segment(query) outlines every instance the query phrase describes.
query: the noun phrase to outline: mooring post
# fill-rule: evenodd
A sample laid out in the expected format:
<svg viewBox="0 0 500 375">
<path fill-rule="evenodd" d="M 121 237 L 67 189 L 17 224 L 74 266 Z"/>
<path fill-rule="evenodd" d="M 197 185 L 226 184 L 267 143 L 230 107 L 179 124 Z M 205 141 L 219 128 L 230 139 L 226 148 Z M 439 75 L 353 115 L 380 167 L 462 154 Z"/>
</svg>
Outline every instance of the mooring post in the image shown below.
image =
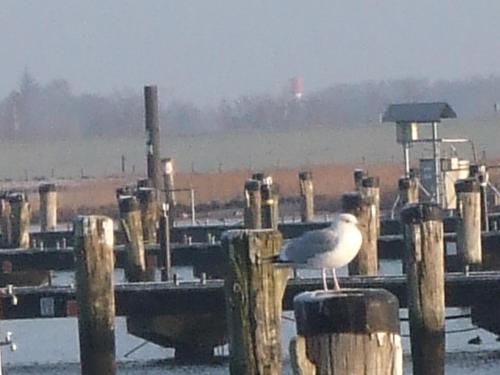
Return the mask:
<svg viewBox="0 0 500 375">
<path fill-rule="evenodd" d="M 373 208 L 375 211 L 374 215 L 376 223 L 377 235 L 380 235 L 380 185 L 379 178 L 375 176 L 366 176 L 361 180 L 361 185 L 358 190 L 359 190 L 361 194 L 365 196 L 369 196 L 373 198 Z"/>
<path fill-rule="evenodd" d="M 39 196 L 40 206 L 39 210 L 40 214 L 40 223 L 41 231 L 43 232 L 56 230 L 57 224 L 57 193 L 56 184 L 43 184 L 39 186 Z"/>
<path fill-rule="evenodd" d="M 230 354 L 230 374 L 235 375 L 274 375 L 282 373 L 281 325 L 282 299 L 286 286 L 288 274 L 288 269 L 275 267 L 272 263 L 272 259 L 279 254 L 282 243 L 281 233 L 275 230 L 236 230 L 226 232 L 223 239 L 223 246 L 226 259 L 227 273 L 225 280 L 225 292 Z"/>
<path fill-rule="evenodd" d="M 139 202 L 141 213 L 142 224 L 143 232 L 143 238 L 144 242 L 148 244 L 157 242 L 158 209 L 157 196 L 157 190 L 153 188 L 142 187 L 137 190 L 136 196 Z"/>
<path fill-rule="evenodd" d="M 312 172 L 308 171 L 304 171 L 299 173 L 299 181 L 301 200 L 301 222 L 312 222 L 314 218 L 314 194 L 313 183 Z"/>
<path fill-rule="evenodd" d="M 116 375 L 114 324 L 115 314 L 115 304 L 113 284 L 114 258 L 113 248 L 114 244 L 113 222 L 110 218 L 102 216 L 78 216 L 74 222 L 74 235 L 76 266 L 76 281 L 77 289 L 76 294 L 78 305 L 78 317 L 81 369 L 83 375 Z"/>
<path fill-rule="evenodd" d="M 445 347 L 445 305 L 444 282 L 444 258 L 442 213 L 440 207 L 434 203 L 420 203 L 406 206 L 401 212 L 402 220 L 405 226 L 405 249 L 407 284 L 407 294 L 410 324 L 411 348 L 414 375 L 444 375 Z"/>
<path fill-rule="evenodd" d="M 398 187 L 400 199 L 400 206 L 402 207 L 408 204 L 418 203 L 419 199 L 419 195 L 418 180 L 416 176 L 411 176 L 409 177 L 401 177 L 398 182 Z"/>
<path fill-rule="evenodd" d="M 132 282 L 147 281 L 145 259 L 145 253 L 141 215 L 139 204 L 134 196 L 121 196 L 118 201 L 120 214 L 120 221 L 121 227 L 124 233 L 125 243 L 127 258 L 125 269 L 125 276 L 128 281 Z"/>
<path fill-rule="evenodd" d="M 160 259 L 161 259 L 162 269 L 161 277 L 162 281 L 170 281 L 172 273 L 171 266 L 171 259 L 170 236 L 169 211 L 168 204 L 166 203 L 162 205 L 162 211 L 160 216 L 159 225 L 159 238 L 161 254 Z"/>
<path fill-rule="evenodd" d="M 395 296 L 383 289 L 344 289 L 340 293 L 320 291 L 304 292 L 294 298 L 294 309 L 298 336 L 292 340 L 290 354 L 294 375 L 401 375 L 403 370 L 403 354 L 400 335 L 399 312 L 399 303 Z"/>
<path fill-rule="evenodd" d="M 244 192 L 245 192 L 244 224 L 246 229 L 262 229 L 262 210 L 261 185 L 260 181 L 251 179 L 245 182 Z"/>
<path fill-rule="evenodd" d="M 481 268 L 482 258 L 481 219 L 481 208 L 480 185 L 478 181 L 474 178 L 467 178 L 469 179 L 460 180 L 455 183 L 455 189 L 457 197 L 457 207 L 458 221 L 456 230 L 457 238 L 457 253 L 462 271 L 467 266 L 474 270 L 478 270 Z"/>
<path fill-rule="evenodd" d="M 376 216 L 375 201 L 373 195 L 365 195 L 358 191 L 342 194 L 342 208 L 343 212 L 354 214 L 358 220 L 358 227 L 362 234 L 362 243 L 361 248 L 354 260 L 348 264 L 349 275 L 378 275 L 378 244 L 377 225 L 378 217 Z"/>
<path fill-rule="evenodd" d="M 279 222 L 279 189 L 278 185 L 273 182 L 272 177 L 268 177 L 264 178 L 261 184 L 262 213 L 262 228 L 268 228 L 277 229 Z"/>
<path fill-rule="evenodd" d="M 161 189 L 160 158 L 160 132 L 159 119 L 158 96 L 158 91 L 157 86 L 144 86 L 145 110 L 145 123 L 146 139 L 147 161 L 147 175 L 149 180 L 151 180 L 152 186 L 157 189 Z"/>
<path fill-rule="evenodd" d="M 367 175 L 366 171 L 365 171 L 362 169 L 355 169 L 353 173 L 354 183 L 354 190 L 358 190 L 361 186 L 361 182 Z"/>
<path fill-rule="evenodd" d="M 469 171 L 470 177 L 476 178 L 480 185 L 481 212 L 481 231 L 489 231 L 488 205 L 487 198 L 487 188 L 489 176 L 485 165 L 478 165 L 474 164 L 469 166 Z"/>
<path fill-rule="evenodd" d="M 13 193 L 8 196 L 8 198 L 11 208 L 12 241 L 9 247 L 17 248 L 21 248 L 25 249 L 30 247 L 30 206 L 26 194 L 22 193 Z"/>
<path fill-rule="evenodd" d="M 175 174 L 174 164 L 174 160 L 171 158 L 165 158 L 161 160 L 163 175 L 163 188 L 165 191 L 165 202 L 169 204 L 170 210 L 174 207 L 176 203 L 174 178 Z"/>
<path fill-rule="evenodd" d="M 11 246 L 12 242 L 12 227 L 11 212 L 11 208 L 10 204 L 6 195 L 2 195 L 0 199 L 0 223 L 1 237 L 1 244 L 2 248 L 7 248 Z"/>
</svg>

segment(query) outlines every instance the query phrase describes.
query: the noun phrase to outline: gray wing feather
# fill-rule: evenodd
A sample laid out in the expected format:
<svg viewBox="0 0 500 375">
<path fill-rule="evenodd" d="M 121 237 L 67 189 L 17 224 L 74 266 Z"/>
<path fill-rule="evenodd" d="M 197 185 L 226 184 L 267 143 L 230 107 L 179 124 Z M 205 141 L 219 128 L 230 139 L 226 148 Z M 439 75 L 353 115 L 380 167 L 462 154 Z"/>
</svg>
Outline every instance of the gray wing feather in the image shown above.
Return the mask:
<svg viewBox="0 0 500 375">
<path fill-rule="evenodd" d="M 299 264 L 304 264 L 315 255 L 329 251 L 335 248 L 338 243 L 338 237 L 336 233 L 329 228 L 307 232 L 300 237 L 289 241 L 284 247 L 281 253 L 280 258 L 281 260 Z"/>
</svg>

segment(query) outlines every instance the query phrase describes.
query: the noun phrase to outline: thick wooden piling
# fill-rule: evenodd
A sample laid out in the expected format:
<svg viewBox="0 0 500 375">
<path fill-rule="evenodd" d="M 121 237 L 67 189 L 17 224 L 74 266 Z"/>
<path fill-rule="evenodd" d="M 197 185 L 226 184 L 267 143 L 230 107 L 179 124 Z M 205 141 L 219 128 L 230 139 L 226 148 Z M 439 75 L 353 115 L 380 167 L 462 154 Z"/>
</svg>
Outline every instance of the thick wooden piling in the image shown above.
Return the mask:
<svg viewBox="0 0 500 375">
<path fill-rule="evenodd" d="M 143 235 L 144 242 L 148 244 L 157 242 L 158 209 L 157 194 L 157 190 L 153 188 L 142 187 L 137 190 L 137 198 L 139 202 L 141 212 Z"/>
<path fill-rule="evenodd" d="M 144 86 L 145 112 L 146 149 L 147 155 L 147 175 L 149 180 L 151 180 L 152 186 L 157 189 L 161 189 L 160 156 L 160 132 L 159 119 L 158 96 L 158 91 L 157 86 Z"/>
<path fill-rule="evenodd" d="M 55 184 L 43 184 L 39 186 L 39 196 L 40 206 L 39 210 L 40 214 L 40 223 L 41 231 L 43 232 L 56 230 L 57 224 L 57 190 Z"/>
<path fill-rule="evenodd" d="M 126 251 L 127 255 L 127 259 L 125 267 L 125 276 L 127 280 L 133 282 L 146 281 L 145 251 L 143 237 L 143 232 L 141 216 L 141 211 L 137 199 L 133 196 L 124 196 L 119 199 L 120 223 L 124 234 Z"/>
<path fill-rule="evenodd" d="M 361 185 L 358 189 L 363 196 L 372 197 L 373 201 L 373 208 L 371 208 L 375 210 L 374 216 L 377 230 L 377 235 L 380 235 L 380 185 L 379 178 L 375 176 L 366 176 L 361 180 Z"/>
<path fill-rule="evenodd" d="M 235 375 L 274 375 L 282 373 L 281 348 L 281 322 L 282 300 L 287 281 L 288 269 L 275 267 L 272 263 L 272 259 L 279 254 L 282 242 L 282 235 L 276 230 L 236 230 L 226 232 L 223 241 L 227 267 L 227 275 L 225 279 L 225 291 L 230 353 L 230 374 Z"/>
<path fill-rule="evenodd" d="M 314 218 L 314 192 L 313 183 L 312 172 L 308 171 L 304 171 L 299 173 L 299 182 L 301 201 L 301 222 L 312 222 Z"/>
<path fill-rule="evenodd" d="M 245 182 L 244 192 L 245 194 L 245 199 L 244 222 L 245 228 L 252 229 L 262 229 L 262 208 L 261 187 L 261 183 L 257 180 L 250 179 Z"/>
<path fill-rule="evenodd" d="M 403 362 L 399 320 L 399 305 L 396 297 L 384 289 L 343 289 L 341 293 L 320 291 L 306 292 L 294 297 L 294 308 L 298 335 L 292 342 L 290 354 L 294 375 L 401 375 Z"/>
<path fill-rule="evenodd" d="M 411 347 L 414 375 L 444 375 L 445 347 L 445 305 L 444 282 L 444 261 L 442 213 L 438 205 L 431 203 L 421 203 L 407 206 L 402 210 L 402 220 L 405 225 L 405 250 L 409 317 L 410 321 Z"/>
<path fill-rule="evenodd" d="M 81 370 L 82 375 L 112 375 L 116 374 L 115 353 L 115 339 L 114 335 L 115 303 L 113 285 L 114 253 L 113 221 L 109 218 L 102 216 L 80 216 L 74 220 L 74 234 L 76 265 L 76 276 L 78 311 L 78 318 L 80 349 Z"/>
<path fill-rule="evenodd" d="M 489 231 L 488 207 L 487 194 L 487 187 L 489 176 L 485 165 L 480 165 L 474 164 L 469 166 L 469 174 L 471 178 L 476 178 L 480 185 L 481 214 L 481 231 Z"/>
<path fill-rule="evenodd" d="M 10 204 L 6 195 L 2 195 L 0 199 L 0 219 L 1 241 L 1 247 L 6 248 L 10 247 L 12 242 L 12 227 L 11 212 L 11 208 Z"/>
<path fill-rule="evenodd" d="M 398 182 L 398 186 L 400 201 L 400 206 L 402 207 L 408 204 L 418 203 L 419 199 L 419 193 L 418 180 L 416 176 L 411 177 L 401 177 Z"/>
<path fill-rule="evenodd" d="M 277 184 L 273 182 L 272 177 L 267 177 L 263 179 L 261 184 L 262 212 L 262 228 L 268 228 L 277 229 L 279 222 L 279 188 Z"/>
<path fill-rule="evenodd" d="M 468 265 L 471 269 L 478 270 L 481 268 L 482 258 L 481 220 L 481 204 L 480 183 L 474 178 L 469 178 L 464 180 L 460 180 L 455 183 L 455 189 L 457 197 L 457 208 L 458 220 L 456 229 L 457 239 L 457 253 L 460 265 L 463 270 Z"/>
<path fill-rule="evenodd" d="M 13 193 L 8 196 L 9 203 L 11 208 L 11 215 L 12 235 L 10 247 L 17 248 L 21 248 L 25 249 L 30 247 L 30 206 L 26 194 L 22 193 Z"/>
<path fill-rule="evenodd" d="M 374 197 L 370 195 L 365 195 L 358 191 L 343 194 L 342 199 L 342 208 L 343 212 L 354 214 L 358 220 L 358 227 L 362 234 L 362 245 L 360 250 L 355 258 L 348 266 L 350 275 L 378 275 L 378 246 L 377 242 L 378 238 L 377 231 L 377 227 L 378 217 L 376 216 L 375 201 Z"/>
</svg>

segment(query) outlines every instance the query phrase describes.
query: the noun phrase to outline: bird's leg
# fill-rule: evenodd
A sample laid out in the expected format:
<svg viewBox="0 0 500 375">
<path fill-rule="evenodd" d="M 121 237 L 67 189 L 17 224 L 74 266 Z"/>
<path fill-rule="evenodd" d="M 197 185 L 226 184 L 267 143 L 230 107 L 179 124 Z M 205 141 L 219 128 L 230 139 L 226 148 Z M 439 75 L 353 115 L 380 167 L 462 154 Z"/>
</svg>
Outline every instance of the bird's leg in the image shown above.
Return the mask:
<svg viewBox="0 0 500 375">
<path fill-rule="evenodd" d="M 322 272 L 323 284 L 324 290 L 327 291 L 328 289 L 326 277 L 326 269 L 324 268 L 322 268 Z"/>
<path fill-rule="evenodd" d="M 340 290 L 340 287 L 337 279 L 336 274 L 335 268 L 332 268 L 332 272 L 334 283 L 334 289 L 338 291 Z"/>
</svg>

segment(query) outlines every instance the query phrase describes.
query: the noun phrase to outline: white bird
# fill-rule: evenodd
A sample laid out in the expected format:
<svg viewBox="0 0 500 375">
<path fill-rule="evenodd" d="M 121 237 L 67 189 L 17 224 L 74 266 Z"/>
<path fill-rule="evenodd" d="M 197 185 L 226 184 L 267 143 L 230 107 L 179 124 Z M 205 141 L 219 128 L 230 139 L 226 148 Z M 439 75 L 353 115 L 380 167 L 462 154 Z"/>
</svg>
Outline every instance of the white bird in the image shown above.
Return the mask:
<svg viewBox="0 0 500 375">
<path fill-rule="evenodd" d="M 331 269 L 334 281 L 335 291 L 340 289 L 336 275 L 335 269 L 344 266 L 353 260 L 359 251 L 362 243 L 362 236 L 357 226 L 358 220 L 353 214 L 343 213 L 336 216 L 331 225 L 327 228 L 306 232 L 301 236 L 288 242 L 282 249 L 278 258 L 278 263 L 288 263 L 296 267 L 322 269 L 323 285 L 325 290 L 328 290 L 326 279 L 326 269 Z"/>
</svg>

